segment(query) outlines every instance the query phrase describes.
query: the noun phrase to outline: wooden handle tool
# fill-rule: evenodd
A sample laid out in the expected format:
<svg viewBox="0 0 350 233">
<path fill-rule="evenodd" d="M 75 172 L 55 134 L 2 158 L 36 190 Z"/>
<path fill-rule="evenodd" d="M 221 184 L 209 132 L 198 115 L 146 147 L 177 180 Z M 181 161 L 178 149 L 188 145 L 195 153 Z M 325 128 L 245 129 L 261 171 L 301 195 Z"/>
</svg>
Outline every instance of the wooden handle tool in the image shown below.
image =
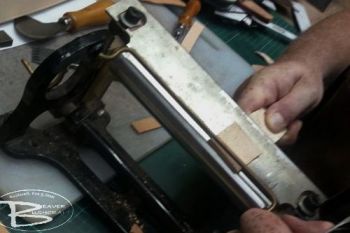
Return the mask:
<svg viewBox="0 0 350 233">
<path fill-rule="evenodd" d="M 273 16 L 267 11 L 255 2 L 252 0 L 240 0 L 239 2 L 238 0 L 238 5 L 244 9 L 251 14 L 258 18 L 262 21 L 266 23 L 271 22 L 273 18 Z"/>
<path fill-rule="evenodd" d="M 108 7 L 114 4 L 115 2 L 111 0 L 101 0 L 78 11 L 69 12 L 65 13 L 62 19 L 63 20 L 67 20 L 68 26 L 69 24 L 68 31 L 72 32 L 77 31 L 83 28 L 87 27 L 104 25 L 108 23 L 110 20 L 110 18 L 105 11 Z"/>
<path fill-rule="evenodd" d="M 201 4 L 200 0 L 190 0 L 187 4 L 185 9 L 183 13 L 180 15 L 179 20 L 179 24 L 182 24 L 188 27 L 190 27 L 192 24 L 192 19 L 199 13 L 201 8 Z"/>
<path fill-rule="evenodd" d="M 189 0 L 184 11 L 180 16 L 178 21 L 178 25 L 174 33 L 175 38 L 179 41 L 183 38 L 184 35 L 186 30 L 190 27 L 191 27 L 193 18 L 199 14 L 201 7 L 201 1 L 199 0 Z"/>
<path fill-rule="evenodd" d="M 277 6 L 278 9 L 282 11 L 282 12 L 287 14 L 288 17 L 292 17 L 293 15 L 293 6 L 290 0 L 272 0 Z"/>
</svg>

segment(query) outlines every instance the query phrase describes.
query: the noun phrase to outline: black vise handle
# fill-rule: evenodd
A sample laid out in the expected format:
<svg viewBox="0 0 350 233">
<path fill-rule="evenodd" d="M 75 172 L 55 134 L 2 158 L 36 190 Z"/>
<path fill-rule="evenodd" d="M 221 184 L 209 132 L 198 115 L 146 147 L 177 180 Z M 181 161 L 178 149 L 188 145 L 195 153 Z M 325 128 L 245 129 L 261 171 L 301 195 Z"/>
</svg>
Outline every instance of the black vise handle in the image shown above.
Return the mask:
<svg viewBox="0 0 350 233">
<path fill-rule="evenodd" d="M 48 162 L 65 173 L 70 180 L 88 197 L 92 200 L 94 205 L 101 216 L 110 223 L 114 230 L 119 233 L 129 233 L 133 225 L 137 223 L 142 223 L 134 212 L 134 208 L 130 206 L 127 200 L 122 196 L 109 189 L 85 164 L 80 157 L 76 147 L 70 141 L 66 134 L 64 134 L 61 126 L 57 125 L 44 131 L 31 129 L 24 135 L 6 143 L 4 149 L 14 157 L 20 159 L 34 159 Z"/>
<path fill-rule="evenodd" d="M 80 37 L 65 45 L 51 54 L 34 72 L 28 81 L 26 85 L 20 102 L 13 112 L 9 114 L 0 127 L 0 144 L 24 134 L 31 122 L 41 114 L 49 109 L 52 101 L 46 99 L 46 95 L 49 90 L 49 86 L 50 84 L 60 72 L 67 69 L 68 66 L 73 63 L 80 63 L 84 59 L 90 59 L 92 62 L 94 59 L 104 47 L 103 46 L 107 36 L 107 30 L 102 30 L 87 34 L 87 35 Z"/>
</svg>

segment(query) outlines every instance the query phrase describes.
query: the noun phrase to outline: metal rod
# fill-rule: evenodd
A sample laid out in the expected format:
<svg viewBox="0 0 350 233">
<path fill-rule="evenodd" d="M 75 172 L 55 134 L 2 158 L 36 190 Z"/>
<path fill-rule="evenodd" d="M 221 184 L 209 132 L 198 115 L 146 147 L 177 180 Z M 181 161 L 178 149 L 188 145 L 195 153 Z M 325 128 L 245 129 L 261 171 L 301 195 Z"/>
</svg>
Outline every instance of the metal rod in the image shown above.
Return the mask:
<svg viewBox="0 0 350 233">
<path fill-rule="evenodd" d="M 171 95 L 164 97 L 163 93 L 167 93 L 165 89 L 161 91 L 161 85 L 155 87 L 154 82 L 150 80 L 152 77 L 135 58 L 133 60 L 131 53 L 126 53 L 115 59 L 112 63 L 112 71 L 160 121 L 176 138 L 181 143 L 194 155 L 198 156 L 200 160 L 206 164 L 221 180 L 225 184 L 225 188 L 232 194 L 231 197 L 238 198 L 234 201 L 244 208 L 255 207 L 268 208 L 270 203 L 264 203 L 265 198 L 261 198 L 238 174 L 235 168 L 226 163 L 208 143 L 211 137 L 187 114 L 175 100 L 171 100 Z M 192 119 L 188 122 L 187 119 Z"/>
</svg>

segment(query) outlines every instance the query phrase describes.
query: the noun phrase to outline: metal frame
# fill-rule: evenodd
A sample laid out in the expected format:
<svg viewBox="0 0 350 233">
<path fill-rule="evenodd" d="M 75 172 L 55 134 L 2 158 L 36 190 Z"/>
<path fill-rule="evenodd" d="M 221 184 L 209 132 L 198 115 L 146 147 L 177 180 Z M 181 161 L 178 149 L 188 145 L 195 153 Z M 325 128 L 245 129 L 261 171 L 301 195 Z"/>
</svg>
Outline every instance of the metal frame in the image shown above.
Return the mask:
<svg viewBox="0 0 350 233">
<path fill-rule="evenodd" d="M 324 200 L 324 195 L 287 157 L 259 128 L 238 106 L 210 77 L 172 37 L 147 11 L 138 0 L 124 0 L 107 9 L 117 26 L 120 14 L 125 14 L 129 7 L 134 7 L 144 14 L 147 19 L 143 26 L 136 28 L 123 28 L 130 38 L 126 45 L 131 51 L 125 51 L 111 64 L 114 74 L 119 77 L 162 122 L 181 142 L 181 136 L 173 124 L 179 123 L 170 121 L 170 114 L 164 115 L 160 110 L 168 105 L 188 126 L 196 135 L 197 139 L 209 145 L 214 141 L 220 148 L 209 146 L 217 154 L 207 157 L 198 153 L 194 153 L 225 188 L 235 197 L 239 199 L 246 207 L 254 207 L 272 208 L 277 203 L 289 203 L 295 206 L 299 196 L 306 190 L 315 192 Z M 259 157 L 247 165 L 243 164 L 231 153 L 231 157 L 243 168 L 244 175 L 240 176 L 245 185 L 241 185 L 235 178 L 239 173 L 236 166 L 225 161 L 224 157 L 227 152 L 224 145 L 217 142 L 216 136 L 233 123 L 237 123 L 259 148 L 262 152 Z M 163 106 L 160 99 L 156 104 L 151 99 L 156 97 L 162 98 Z M 244 188 L 250 186 L 249 192 Z M 146 93 L 145 85 L 149 86 Z M 253 198 L 257 194 L 259 199 Z M 183 111 L 187 113 L 185 117 Z M 150 99 L 149 103 L 146 99 Z"/>
</svg>

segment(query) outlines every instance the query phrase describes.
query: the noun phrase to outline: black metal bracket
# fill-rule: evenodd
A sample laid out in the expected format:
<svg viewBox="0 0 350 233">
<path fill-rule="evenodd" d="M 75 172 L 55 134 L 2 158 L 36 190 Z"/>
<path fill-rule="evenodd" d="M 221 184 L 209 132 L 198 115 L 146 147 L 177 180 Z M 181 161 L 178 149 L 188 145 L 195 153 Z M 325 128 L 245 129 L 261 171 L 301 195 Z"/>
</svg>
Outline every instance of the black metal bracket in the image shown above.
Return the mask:
<svg viewBox="0 0 350 233">
<path fill-rule="evenodd" d="M 102 214 L 118 232 L 130 232 L 132 225 L 137 224 L 143 227 L 144 233 L 159 232 L 180 232 L 189 233 L 193 231 L 165 194 L 143 171 L 140 167 L 125 151 L 106 130 L 109 118 L 100 99 L 101 95 L 86 101 L 87 93 L 94 88 L 95 82 L 101 78 L 100 72 L 105 68 L 107 61 L 99 57 L 100 54 L 108 52 L 110 44 L 116 36 L 105 30 L 90 33 L 74 40 L 52 53 L 35 71 L 27 83 L 21 100 L 14 111 L 0 117 L 0 145 L 12 156 L 22 159 L 31 158 L 47 161 L 62 170 L 95 204 Z M 113 192 L 93 174 L 80 158 L 74 138 L 84 138 L 89 140 L 90 145 L 108 160 L 113 166 L 121 181 L 126 184 L 138 194 L 137 201 L 132 198 Z M 29 127 L 32 121 L 45 111 L 49 111 L 59 117 L 65 117 L 65 122 L 45 130 L 36 130 Z M 56 78 L 73 63 L 78 64 L 78 68 L 65 82 L 54 85 Z M 145 208 L 147 213 L 151 217 L 139 214 L 141 208 Z M 111 84 L 108 80 L 103 85 Z"/>
</svg>

